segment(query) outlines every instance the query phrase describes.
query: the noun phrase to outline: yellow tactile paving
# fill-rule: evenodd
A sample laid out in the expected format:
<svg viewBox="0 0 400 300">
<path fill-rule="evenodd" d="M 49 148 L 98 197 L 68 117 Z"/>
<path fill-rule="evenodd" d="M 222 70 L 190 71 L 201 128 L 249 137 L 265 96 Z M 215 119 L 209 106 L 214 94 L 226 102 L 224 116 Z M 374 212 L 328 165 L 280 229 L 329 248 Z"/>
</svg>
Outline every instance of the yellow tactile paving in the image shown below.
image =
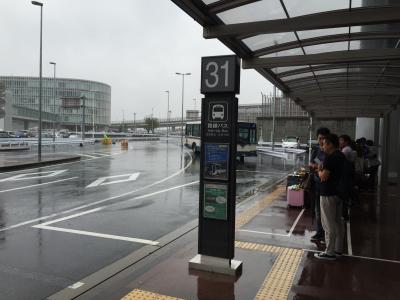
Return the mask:
<svg viewBox="0 0 400 300">
<path fill-rule="evenodd" d="M 151 292 L 145 291 L 138 289 L 136 289 L 131 292 L 122 298 L 121 300 L 184 300 L 182 299 L 163 295 Z"/>
<path fill-rule="evenodd" d="M 276 199 L 284 192 L 285 192 L 285 187 L 283 186 L 278 186 L 276 190 L 269 194 L 262 200 L 258 202 L 242 213 L 236 218 L 236 229 L 238 229 L 249 222 L 252 218 L 253 218 L 263 210 L 271 203 Z"/>
<path fill-rule="evenodd" d="M 273 266 L 262 285 L 256 296 L 255 300 L 282 300 L 287 298 L 300 262 L 304 252 L 303 250 L 266 245 L 260 244 L 236 241 L 235 247 L 250 250 L 256 250 L 266 252 L 278 253 L 278 256 Z"/>
</svg>

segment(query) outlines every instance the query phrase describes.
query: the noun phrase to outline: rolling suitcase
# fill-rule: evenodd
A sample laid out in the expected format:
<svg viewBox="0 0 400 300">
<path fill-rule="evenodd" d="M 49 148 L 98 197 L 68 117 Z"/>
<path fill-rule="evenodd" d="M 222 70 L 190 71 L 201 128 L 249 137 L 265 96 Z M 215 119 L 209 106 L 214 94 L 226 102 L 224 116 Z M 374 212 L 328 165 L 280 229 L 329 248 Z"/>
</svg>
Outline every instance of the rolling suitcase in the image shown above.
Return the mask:
<svg viewBox="0 0 400 300">
<path fill-rule="evenodd" d="M 287 203 L 288 207 L 303 207 L 304 205 L 304 189 L 291 189 L 289 186 L 287 189 Z"/>
</svg>

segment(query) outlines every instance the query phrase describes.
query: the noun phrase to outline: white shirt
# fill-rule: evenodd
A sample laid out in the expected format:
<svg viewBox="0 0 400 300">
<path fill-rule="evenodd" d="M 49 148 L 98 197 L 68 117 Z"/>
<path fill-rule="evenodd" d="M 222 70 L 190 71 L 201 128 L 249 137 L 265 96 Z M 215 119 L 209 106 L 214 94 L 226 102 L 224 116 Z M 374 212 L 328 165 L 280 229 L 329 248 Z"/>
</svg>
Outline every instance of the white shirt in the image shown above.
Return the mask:
<svg viewBox="0 0 400 300">
<path fill-rule="evenodd" d="M 342 152 L 345 156 L 348 161 L 353 162 L 354 162 L 357 154 L 350 146 L 347 146 L 342 149 Z"/>
</svg>

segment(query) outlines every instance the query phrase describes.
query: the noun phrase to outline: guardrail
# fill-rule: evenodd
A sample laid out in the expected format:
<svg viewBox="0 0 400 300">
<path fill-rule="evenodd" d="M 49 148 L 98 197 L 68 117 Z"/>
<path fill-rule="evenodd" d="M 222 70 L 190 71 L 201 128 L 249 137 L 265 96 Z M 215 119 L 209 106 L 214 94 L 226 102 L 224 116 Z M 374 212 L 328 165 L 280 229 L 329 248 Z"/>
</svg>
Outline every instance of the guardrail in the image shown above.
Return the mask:
<svg viewBox="0 0 400 300">
<path fill-rule="evenodd" d="M 17 141 L 19 142 L 13 141 L 9 141 L 7 142 L 0 142 L 0 151 L 4 151 L 19 150 L 29 150 L 30 148 L 29 144 L 27 142 L 23 141 Z"/>
</svg>

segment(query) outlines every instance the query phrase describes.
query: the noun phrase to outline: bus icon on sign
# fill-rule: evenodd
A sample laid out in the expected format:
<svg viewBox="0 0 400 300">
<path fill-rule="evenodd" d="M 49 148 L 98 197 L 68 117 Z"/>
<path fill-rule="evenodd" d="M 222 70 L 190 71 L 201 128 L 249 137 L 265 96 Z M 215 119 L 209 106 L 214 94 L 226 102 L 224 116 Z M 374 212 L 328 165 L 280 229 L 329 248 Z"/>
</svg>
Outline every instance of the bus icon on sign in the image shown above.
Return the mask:
<svg viewBox="0 0 400 300">
<path fill-rule="evenodd" d="M 212 119 L 215 120 L 224 120 L 225 114 L 224 106 L 220 104 L 215 104 L 217 105 L 213 105 L 212 110 Z"/>
</svg>

